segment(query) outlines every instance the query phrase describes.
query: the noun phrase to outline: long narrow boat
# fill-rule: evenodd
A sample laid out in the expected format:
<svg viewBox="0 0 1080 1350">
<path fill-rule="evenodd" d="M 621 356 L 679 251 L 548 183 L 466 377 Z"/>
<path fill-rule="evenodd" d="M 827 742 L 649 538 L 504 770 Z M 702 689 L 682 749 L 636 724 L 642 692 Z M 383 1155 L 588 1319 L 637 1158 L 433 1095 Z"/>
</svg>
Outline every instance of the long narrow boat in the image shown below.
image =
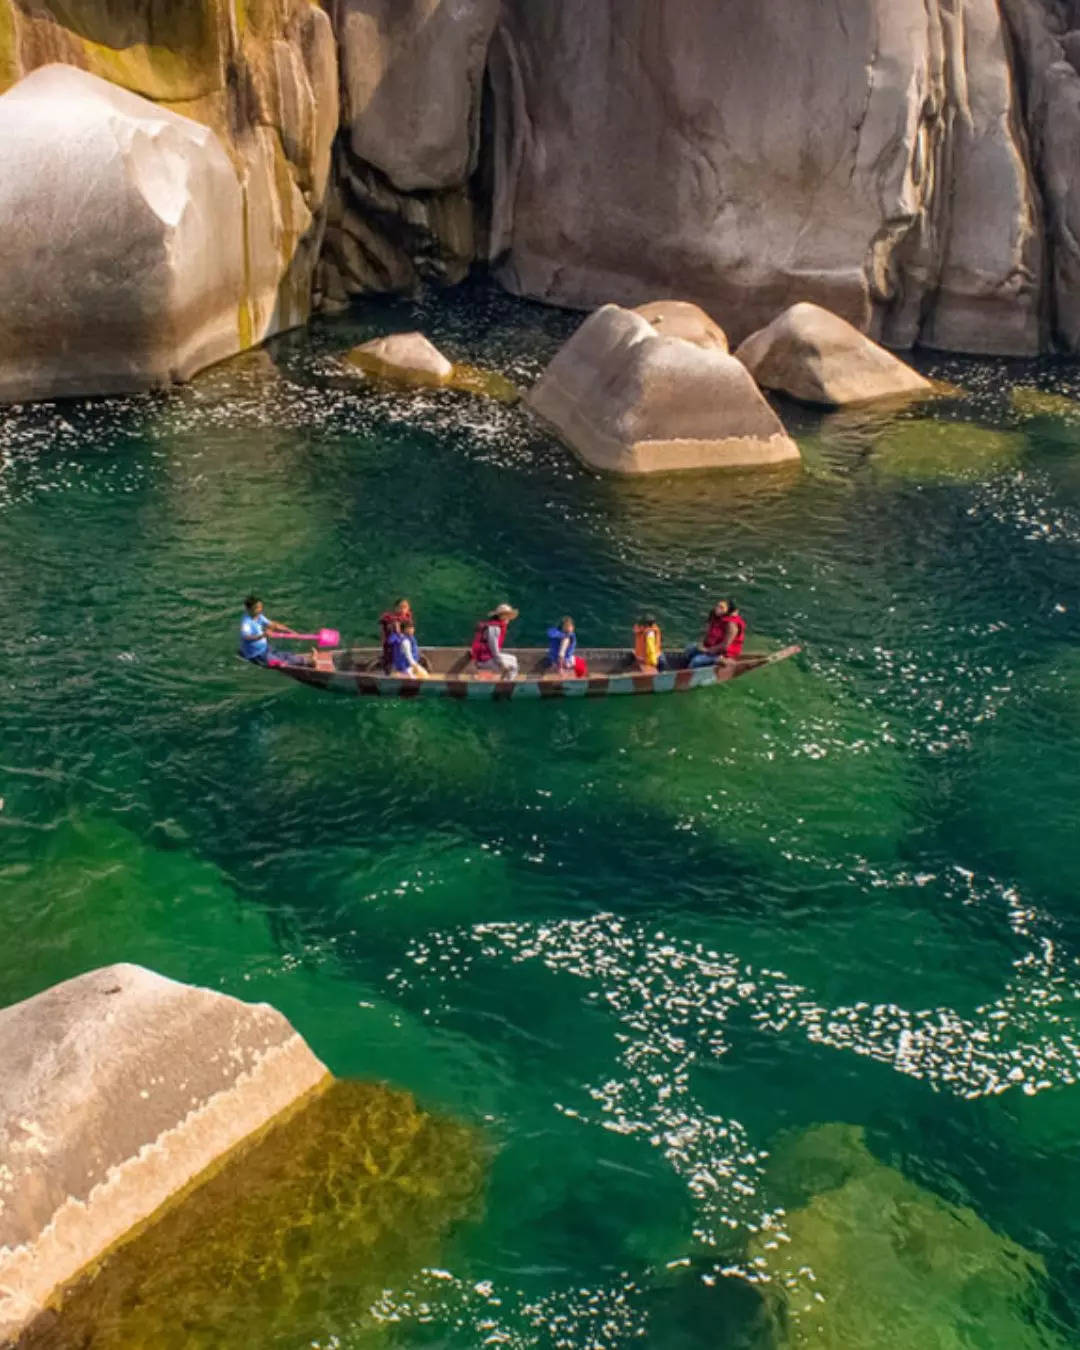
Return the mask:
<svg viewBox="0 0 1080 1350">
<path fill-rule="evenodd" d="M 546 648 L 512 649 L 519 662 L 520 674 L 514 681 L 476 670 L 467 652 L 459 648 L 424 648 L 431 674 L 425 681 L 386 675 L 380 648 L 353 648 L 315 654 L 315 666 L 273 665 L 269 668 L 301 683 L 326 691 L 355 695 L 397 698 L 440 697 L 495 700 L 665 694 L 688 692 L 729 682 L 795 656 L 802 648 L 790 646 L 772 653 L 745 653 L 735 663 L 697 669 L 685 668 L 680 655 L 669 656 L 673 668 L 657 674 L 640 673 L 627 649 L 577 649 L 588 664 L 588 676 L 579 679 L 551 672 L 546 667 Z"/>
</svg>

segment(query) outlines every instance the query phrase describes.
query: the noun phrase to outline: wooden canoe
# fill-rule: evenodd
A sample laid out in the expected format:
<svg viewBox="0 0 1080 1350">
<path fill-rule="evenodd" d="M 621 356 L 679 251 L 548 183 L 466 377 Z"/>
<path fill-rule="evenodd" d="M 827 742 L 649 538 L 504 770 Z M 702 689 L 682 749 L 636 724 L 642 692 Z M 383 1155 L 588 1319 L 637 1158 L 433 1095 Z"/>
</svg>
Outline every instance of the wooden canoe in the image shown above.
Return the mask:
<svg viewBox="0 0 1080 1350">
<path fill-rule="evenodd" d="M 494 700 L 614 696 L 680 693 L 724 684 L 794 656 L 802 649 L 796 645 L 771 653 L 745 653 L 734 664 L 696 669 L 681 668 L 682 654 L 667 656 L 673 668 L 656 674 L 641 674 L 627 649 L 579 648 L 577 653 L 588 662 L 588 675 L 582 679 L 551 673 L 546 667 L 547 648 L 506 649 L 518 658 L 520 674 L 514 681 L 476 670 L 467 652 L 459 648 L 423 648 L 432 673 L 426 681 L 387 675 L 383 669 L 381 648 L 353 648 L 317 653 L 315 666 L 279 665 L 268 669 L 316 689 L 353 695 L 395 698 L 439 697 Z"/>
</svg>

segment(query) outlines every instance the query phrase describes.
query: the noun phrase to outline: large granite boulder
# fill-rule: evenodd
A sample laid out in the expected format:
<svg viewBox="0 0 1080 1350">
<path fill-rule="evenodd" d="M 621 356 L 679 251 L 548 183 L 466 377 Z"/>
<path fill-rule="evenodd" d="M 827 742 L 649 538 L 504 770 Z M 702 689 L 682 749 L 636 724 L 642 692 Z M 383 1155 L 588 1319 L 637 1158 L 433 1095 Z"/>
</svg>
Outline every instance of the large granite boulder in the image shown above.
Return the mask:
<svg viewBox="0 0 1080 1350">
<path fill-rule="evenodd" d="M 126 392 L 178 381 L 248 345 L 241 320 L 247 285 L 243 229 L 244 199 L 233 165 L 210 129 L 68 65 L 41 67 L 0 99 L 0 402 L 68 395 Z"/>
<path fill-rule="evenodd" d="M 588 465 L 604 470 L 632 474 L 706 468 L 746 468 L 799 460 L 799 452 L 742 364 L 719 348 L 666 335 L 637 313 L 609 304 L 592 314 L 557 354 L 526 400 L 536 413 L 551 425 Z"/>
<path fill-rule="evenodd" d="M 218 993 L 179 984 L 133 965 L 115 965 L 69 981 L 0 1012 L 0 1344 L 31 1322 L 55 1292 L 229 1150 L 328 1080 L 328 1072 L 282 1016 L 266 1005 L 248 1005 Z"/>
<path fill-rule="evenodd" d="M 727 353 L 729 349 L 726 333 L 699 306 L 685 301 L 658 300 L 636 307 L 634 311 L 646 320 L 658 332 L 667 337 L 677 337 L 703 348 Z"/>
<path fill-rule="evenodd" d="M 141 0 L 34 0 L 0 0 L 0 92 L 40 67 L 57 62 L 85 71 L 213 130 L 231 162 L 240 191 L 236 229 L 240 232 L 245 260 L 244 285 L 235 307 L 236 350 L 306 320 L 311 310 L 313 276 L 324 232 L 332 143 L 338 126 L 338 79 L 336 50 L 329 17 L 315 0 L 287 0 L 239 5 L 227 0 L 189 0 L 182 4 L 148 4 Z M 55 179 L 65 171 L 52 151 L 39 164 L 43 180 Z M 0 140 L 0 195 L 7 186 L 8 138 Z M 47 250 L 49 218 L 45 211 L 37 223 Z M 128 252 L 123 234 L 114 240 L 118 259 Z M 41 253 L 20 259 L 20 266 L 41 264 Z M 77 117 L 65 128 L 69 137 L 80 131 Z"/>
<path fill-rule="evenodd" d="M 738 342 L 796 300 L 813 299 L 894 348 L 922 343 L 979 352 L 1035 352 L 1045 321 L 1041 206 L 1021 122 L 1021 101 L 996 0 L 841 0 L 826 6 L 770 0 L 739 8 L 704 0 L 507 0 L 491 54 L 493 208 L 489 252 L 507 286 L 518 293 L 568 305 L 637 304 L 658 293 L 678 293 L 708 309 Z M 1040 9 L 1035 0 L 1007 0 L 1010 7 Z M 1064 129 L 1055 136 L 1064 147 L 1074 142 Z"/>
<path fill-rule="evenodd" d="M 817 305 L 804 302 L 790 307 L 763 329 L 752 335 L 737 350 L 736 355 L 760 385 L 809 403 L 840 406 L 887 398 L 930 395 L 933 391 L 931 383 L 844 320 Z"/>
</svg>

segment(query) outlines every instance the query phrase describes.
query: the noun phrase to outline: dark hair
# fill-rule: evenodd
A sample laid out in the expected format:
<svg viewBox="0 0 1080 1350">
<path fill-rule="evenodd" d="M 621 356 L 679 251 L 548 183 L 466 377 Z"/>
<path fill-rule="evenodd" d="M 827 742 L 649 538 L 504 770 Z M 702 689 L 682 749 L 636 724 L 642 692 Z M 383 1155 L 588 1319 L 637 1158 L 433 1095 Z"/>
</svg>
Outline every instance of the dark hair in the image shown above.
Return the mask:
<svg viewBox="0 0 1080 1350">
<path fill-rule="evenodd" d="M 408 603 L 407 598 L 403 597 L 396 600 L 394 606 L 395 609 L 400 609 L 401 606 Z"/>
<path fill-rule="evenodd" d="M 730 598 L 725 601 L 728 608 L 728 613 L 737 613 L 737 602 L 734 598 Z"/>
<path fill-rule="evenodd" d="M 246 608 L 249 610 L 253 609 L 260 601 L 260 597 L 254 594 L 250 594 L 246 598 L 244 602 Z"/>
<path fill-rule="evenodd" d="M 655 626 L 657 622 L 656 618 L 649 612 L 639 618 L 637 622 L 639 626 Z"/>
</svg>

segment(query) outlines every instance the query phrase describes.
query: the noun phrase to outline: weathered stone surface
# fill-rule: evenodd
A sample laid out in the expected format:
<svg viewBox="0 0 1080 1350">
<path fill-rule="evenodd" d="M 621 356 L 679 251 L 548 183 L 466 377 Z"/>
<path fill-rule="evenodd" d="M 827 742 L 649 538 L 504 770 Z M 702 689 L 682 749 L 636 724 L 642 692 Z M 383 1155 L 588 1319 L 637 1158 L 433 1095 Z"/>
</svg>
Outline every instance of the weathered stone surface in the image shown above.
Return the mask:
<svg viewBox="0 0 1080 1350">
<path fill-rule="evenodd" d="M 0 93 L 18 78 L 52 62 L 85 70 L 214 130 L 231 162 L 240 188 L 239 223 L 246 265 L 244 292 L 237 303 L 235 351 L 306 319 L 311 308 L 312 278 L 322 239 L 332 143 L 338 124 L 337 56 L 329 18 L 314 0 L 250 0 L 242 5 L 215 0 L 176 4 L 166 0 L 43 0 L 0 0 Z M 42 176 L 57 176 L 45 160 Z M 122 235 L 117 241 L 118 253 L 125 251 Z"/>
<path fill-rule="evenodd" d="M 664 336 L 681 338 L 703 348 L 727 353 L 729 349 L 727 338 L 723 330 L 698 306 L 688 302 L 667 300 L 659 300 L 636 307 L 635 312 L 645 319 L 659 333 Z"/>
<path fill-rule="evenodd" d="M 737 11 L 709 0 L 572 0 L 559 4 L 507 0 L 492 52 L 494 188 L 490 251 L 507 286 L 520 293 L 568 305 L 637 304 L 659 293 L 678 293 L 703 305 L 739 341 L 793 301 L 815 300 L 892 346 L 922 341 L 975 351 L 1033 352 L 1039 344 L 1043 277 L 1039 214 L 996 0 L 842 0 L 825 8 L 771 0 Z"/>
<path fill-rule="evenodd" d="M 558 353 L 526 400 L 536 413 L 553 426 L 589 466 L 620 473 L 650 473 L 685 469 L 750 467 L 799 460 L 799 452 L 741 363 L 721 350 L 662 334 L 639 314 L 608 304 L 592 314 Z"/>
<path fill-rule="evenodd" d="M 394 334 L 365 343 L 353 349 L 346 357 L 350 362 L 371 375 L 400 383 L 441 386 L 448 384 L 453 374 L 453 366 L 421 332 Z"/>
<path fill-rule="evenodd" d="M 408 290 L 425 278 L 449 283 L 463 278 L 477 253 L 476 209 L 468 182 L 477 165 L 482 84 L 489 41 L 498 14 L 499 0 L 333 0 L 330 8 L 340 48 L 344 125 L 337 160 L 339 199 L 328 233 L 326 290 L 355 294 L 373 290 Z"/>
<path fill-rule="evenodd" d="M 325 1081 L 328 1073 L 284 1018 L 266 1005 L 248 1005 L 220 994 L 179 984 L 135 966 L 117 965 L 71 980 L 0 1013 L 0 1342 L 36 1317 L 55 1291 L 233 1147 Z"/>
<path fill-rule="evenodd" d="M 933 387 L 930 382 L 837 316 L 814 304 L 795 304 L 740 345 L 735 354 L 760 385 L 810 403 L 839 406 L 885 398 L 932 394 Z"/>
<path fill-rule="evenodd" d="M 233 168 L 217 137 L 206 127 L 70 66 L 54 65 L 38 69 L 0 99 L 0 402 L 65 395 L 123 392 L 170 383 L 242 348 L 240 315 L 247 296 L 243 196 Z"/>
</svg>

